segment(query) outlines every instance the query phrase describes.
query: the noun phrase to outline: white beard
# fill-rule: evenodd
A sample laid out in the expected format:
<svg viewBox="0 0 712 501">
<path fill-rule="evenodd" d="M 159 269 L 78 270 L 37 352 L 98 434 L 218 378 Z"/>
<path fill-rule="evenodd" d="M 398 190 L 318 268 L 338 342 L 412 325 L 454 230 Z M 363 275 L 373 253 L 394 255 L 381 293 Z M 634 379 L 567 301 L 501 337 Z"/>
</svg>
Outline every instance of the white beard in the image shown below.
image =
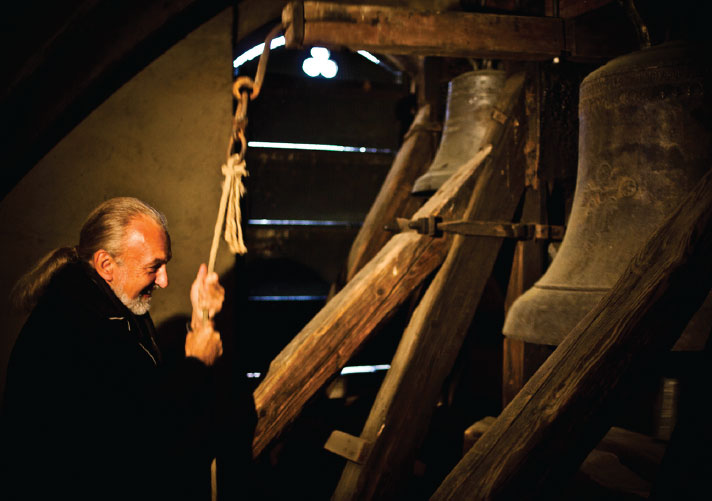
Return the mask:
<svg viewBox="0 0 712 501">
<path fill-rule="evenodd" d="M 124 290 L 124 286 L 126 277 L 125 272 L 120 266 L 119 270 L 118 280 L 113 284 L 109 284 L 114 293 L 125 306 L 135 315 L 142 315 L 148 312 L 150 308 L 151 296 L 145 297 L 144 299 L 140 293 L 135 299 L 130 299 Z"/>
<path fill-rule="evenodd" d="M 128 298 L 128 296 L 123 292 L 119 292 L 115 290 L 114 292 L 120 300 L 130 311 L 136 315 L 142 315 L 148 312 L 150 308 L 151 297 L 143 298 L 139 296 L 133 299 Z"/>
</svg>

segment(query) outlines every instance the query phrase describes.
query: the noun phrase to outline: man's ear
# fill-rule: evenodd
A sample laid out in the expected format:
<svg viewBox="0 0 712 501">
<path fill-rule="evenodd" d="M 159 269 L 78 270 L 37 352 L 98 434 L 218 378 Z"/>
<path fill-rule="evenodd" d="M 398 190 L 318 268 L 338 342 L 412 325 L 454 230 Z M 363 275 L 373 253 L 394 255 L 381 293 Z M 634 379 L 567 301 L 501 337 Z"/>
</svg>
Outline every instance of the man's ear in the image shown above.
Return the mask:
<svg viewBox="0 0 712 501">
<path fill-rule="evenodd" d="M 111 255 L 107 251 L 100 249 L 93 254 L 92 264 L 97 273 L 109 284 L 113 281 L 116 270 L 117 263 Z"/>
</svg>

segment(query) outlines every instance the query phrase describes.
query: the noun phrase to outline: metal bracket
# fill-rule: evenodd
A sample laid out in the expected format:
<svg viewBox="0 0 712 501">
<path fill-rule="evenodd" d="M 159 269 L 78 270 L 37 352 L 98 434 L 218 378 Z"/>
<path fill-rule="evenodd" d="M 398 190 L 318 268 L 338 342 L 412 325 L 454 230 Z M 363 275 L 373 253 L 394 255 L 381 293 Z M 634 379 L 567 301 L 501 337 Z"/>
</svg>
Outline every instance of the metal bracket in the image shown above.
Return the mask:
<svg viewBox="0 0 712 501">
<path fill-rule="evenodd" d="M 455 221 L 444 221 L 438 216 L 425 217 L 412 220 L 397 218 L 395 222 L 386 226 L 386 230 L 399 232 L 414 231 L 418 233 L 435 237 L 441 237 L 445 232 L 467 236 L 486 236 L 504 238 L 513 238 L 519 240 L 533 240 L 537 241 L 552 240 L 563 240 L 565 226 L 547 225 L 528 223 L 513 223 L 503 222 L 459 220 Z"/>
</svg>

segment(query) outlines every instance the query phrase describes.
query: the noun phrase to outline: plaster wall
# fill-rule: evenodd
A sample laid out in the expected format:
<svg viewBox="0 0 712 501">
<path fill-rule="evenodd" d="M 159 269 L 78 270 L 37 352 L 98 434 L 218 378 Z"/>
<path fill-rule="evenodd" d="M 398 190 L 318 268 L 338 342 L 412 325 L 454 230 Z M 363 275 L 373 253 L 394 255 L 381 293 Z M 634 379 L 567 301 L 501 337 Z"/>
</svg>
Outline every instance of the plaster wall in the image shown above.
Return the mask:
<svg viewBox="0 0 712 501">
<path fill-rule="evenodd" d="M 175 315 L 190 314 L 189 289 L 200 262 L 207 262 L 219 201 L 222 178 L 220 167 L 224 160 L 231 122 L 231 39 L 232 15 L 229 8 L 194 31 L 137 74 L 90 114 L 49 152 L 0 203 L 0 390 L 4 389 L 7 363 L 12 347 L 25 319 L 24 315 L 11 311 L 7 297 L 14 282 L 42 256 L 57 247 L 77 244 L 80 227 L 90 211 L 101 202 L 114 196 L 136 196 L 166 213 L 173 246 L 173 260 L 168 264 L 169 287 L 155 294 L 151 311 L 156 325 Z M 215 270 L 221 275 L 231 268 L 235 260 L 222 242 Z"/>
</svg>

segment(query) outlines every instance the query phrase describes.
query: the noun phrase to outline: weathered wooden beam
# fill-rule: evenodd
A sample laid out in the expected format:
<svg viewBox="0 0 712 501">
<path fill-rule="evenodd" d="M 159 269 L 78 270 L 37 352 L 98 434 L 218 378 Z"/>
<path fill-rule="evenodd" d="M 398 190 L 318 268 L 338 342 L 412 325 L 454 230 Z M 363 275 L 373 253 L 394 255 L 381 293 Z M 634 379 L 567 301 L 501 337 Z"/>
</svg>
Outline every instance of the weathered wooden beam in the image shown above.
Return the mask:
<svg viewBox="0 0 712 501">
<path fill-rule="evenodd" d="M 299 413 L 308 400 L 330 378 L 341 369 L 369 335 L 389 313 L 402 303 L 408 296 L 444 259 L 450 244 L 449 239 L 437 239 L 412 233 L 403 233 L 393 237 L 381 250 L 352 280 L 347 283 L 280 353 L 272 362 L 267 375 L 254 393 L 258 419 L 253 445 L 253 453 L 256 457 Z M 488 153 L 489 149 L 475 157 L 478 162 L 471 162 L 463 175 L 454 177 L 419 212 L 426 214 L 433 212 L 440 213 L 463 212 L 463 193 L 475 173 L 475 169 Z M 458 198 L 459 203 L 452 204 Z"/>
<path fill-rule="evenodd" d="M 463 433 L 463 455 L 467 453 L 471 448 L 487 430 L 489 430 L 496 419 L 496 417 L 490 416 L 486 416 L 469 426 Z"/>
<path fill-rule="evenodd" d="M 510 276 L 505 301 L 505 315 L 513 302 L 540 278 L 545 268 L 544 260 L 546 243 L 531 241 L 521 241 L 516 244 Z M 526 348 L 523 341 L 511 339 L 505 337 L 503 341 L 502 392 L 503 407 L 507 405 L 521 389 L 526 381 L 525 360 L 525 354 Z M 547 218 L 544 191 L 528 188 L 525 194 L 521 220 L 530 223 L 547 223 Z"/>
<path fill-rule="evenodd" d="M 293 2 L 284 8 L 282 20 L 286 27 L 285 36 L 288 46 L 315 45 L 340 46 L 385 53 L 472 57 L 503 58 L 523 60 L 544 60 L 561 54 L 564 42 L 563 26 L 561 20 L 552 18 L 454 12 L 433 13 L 403 8 L 363 5 L 348 5 L 324 2 L 304 2 L 298 8 Z M 296 38 L 301 31 L 302 38 Z"/>
<path fill-rule="evenodd" d="M 439 239 L 413 233 L 402 233 L 393 237 L 302 330 L 273 361 L 267 375 L 254 394 L 258 420 L 253 445 L 253 454 L 258 455 L 299 413 L 310 397 L 345 364 L 371 333 L 444 259 L 452 240 L 447 237 Z M 492 149 L 489 144 L 455 173 L 416 213 L 414 217 L 441 215 L 444 219 L 456 217 L 464 212 L 476 177 L 477 168 Z M 496 137 L 502 133 L 508 120 L 498 121 L 511 113 L 516 90 L 521 84 L 521 79 L 510 78 L 506 83 L 497 107 L 499 112 L 492 120 Z"/>
<path fill-rule="evenodd" d="M 579 482 L 568 488 L 575 493 L 583 486 L 596 485 L 601 489 L 617 494 L 621 497 L 628 495 L 633 499 L 647 499 L 650 494 L 652 481 L 658 473 L 667 444 L 652 437 L 618 427 L 612 427 L 598 445 L 588 455 L 579 468 Z M 463 449 L 465 454 L 491 427 L 497 418 L 489 416 L 476 422 L 465 430 Z"/>
<path fill-rule="evenodd" d="M 547 60 L 562 56 L 572 59 L 597 59 L 617 55 L 630 49 L 627 38 L 622 46 L 615 32 L 605 31 L 602 38 L 600 26 L 596 27 L 599 37 L 595 46 L 581 37 L 597 35 L 591 30 L 575 30 L 578 26 L 575 19 L 567 20 L 566 29 L 575 32 L 576 36 L 565 36 L 564 20 L 560 18 L 477 13 L 448 11 L 444 12 L 422 11 L 407 8 L 366 5 L 348 5 L 336 3 L 308 1 L 289 3 L 282 12 L 282 23 L 286 27 L 285 36 L 288 47 L 323 45 L 332 47 L 345 46 L 355 50 L 361 49 L 381 53 L 520 60 Z"/>
<path fill-rule="evenodd" d="M 435 153 L 439 131 L 430 120 L 430 108 L 426 105 L 419 110 L 413 122 L 385 180 L 369 211 L 359 232 L 351 247 L 347 262 L 346 282 L 351 280 L 360 269 L 382 248 L 392 235 L 384 230 L 384 226 L 398 217 L 410 217 L 422 204 L 422 200 L 411 195 L 412 186 L 419 175 L 427 169 Z"/>
<path fill-rule="evenodd" d="M 431 499 L 542 499 L 559 490 L 609 428 L 613 412 L 625 395 L 634 374 L 655 363 L 668 351 L 712 288 L 712 181 L 711 169 L 678 208 L 641 248 L 613 288 L 601 301 L 571 332 L 507 407 L 496 421 L 447 477 Z"/>
<path fill-rule="evenodd" d="M 471 237 L 458 235 L 454 239 L 446 259 L 411 317 L 360 437 L 372 443 L 371 452 L 362 464 L 348 462 L 332 499 L 338 500 L 399 499 L 412 471 L 415 456 L 424 439 L 439 392 L 459 352 L 504 238 L 484 236 Z M 516 103 L 516 108 L 511 116 L 504 134 L 497 140 L 498 127 L 491 127 L 482 141 L 495 145 L 491 159 L 482 167 L 463 218 L 467 219 L 511 220 L 524 189 L 524 140 L 527 136 L 523 110 L 523 73 L 509 78 L 506 98 Z"/>
<path fill-rule="evenodd" d="M 343 457 L 353 462 L 358 463 L 364 462 L 369 453 L 372 444 L 365 440 L 337 430 L 331 433 L 331 434 L 324 447 L 326 450 Z"/>
</svg>

